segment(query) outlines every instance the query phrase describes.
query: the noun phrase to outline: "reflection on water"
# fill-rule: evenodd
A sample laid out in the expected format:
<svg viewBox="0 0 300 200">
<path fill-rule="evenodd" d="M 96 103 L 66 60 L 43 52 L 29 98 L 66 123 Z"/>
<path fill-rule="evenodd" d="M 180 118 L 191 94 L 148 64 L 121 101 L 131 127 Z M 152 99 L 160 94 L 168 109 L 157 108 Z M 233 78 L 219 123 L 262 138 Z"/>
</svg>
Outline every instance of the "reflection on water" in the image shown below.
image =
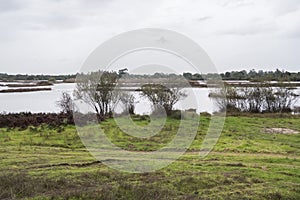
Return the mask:
<svg viewBox="0 0 300 200">
<path fill-rule="evenodd" d="M 59 112 L 60 110 L 56 105 L 56 103 L 60 98 L 62 92 L 67 92 L 70 94 L 72 94 L 75 87 L 75 83 L 64 83 L 60 84 L 56 84 L 52 86 L 47 86 L 53 89 L 50 91 L 27 92 L 23 93 L 0 93 L 0 112 L 23 112 L 27 111 L 34 112 Z M 205 88 L 187 88 L 183 90 L 185 90 L 188 96 L 188 97 L 181 101 L 176 104 L 174 108 L 181 109 L 186 109 L 193 108 L 197 109 L 197 112 L 207 112 L 211 113 L 217 110 L 217 108 L 212 101 L 208 98 L 209 89 Z M 151 105 L 147 99 L 141 98 L 138 92 L 135 92 L 135 96 L 138 102 L 136 106 L 135 110 L 137 114 L 149 114 L 151 109 Z M 296 92 L 300 95 L 300 88 L 298 88 Z M 300 101 L 298 101 L 296 105 L 300 106 Z M 8 89 L 5 87 L 1 87 L 0 89 Z M 8 84 L 6 83 L 0 83 L 1 84 Z M 192 96 L 195 95 L 196 97 Z"/>
</svg>

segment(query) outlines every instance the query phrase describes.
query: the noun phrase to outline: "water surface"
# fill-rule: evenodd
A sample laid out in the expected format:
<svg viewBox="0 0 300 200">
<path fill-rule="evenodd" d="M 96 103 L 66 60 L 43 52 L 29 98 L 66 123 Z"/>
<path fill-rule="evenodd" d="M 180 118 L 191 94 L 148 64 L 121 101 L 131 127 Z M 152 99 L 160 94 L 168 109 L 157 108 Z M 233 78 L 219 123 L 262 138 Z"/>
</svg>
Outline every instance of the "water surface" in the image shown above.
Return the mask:
<svg viewBox="0 0 300 200">
<path fill-rule="evenodd" d="M 53 112 L 60 112 L 60 108 L 55 104 L 60 98 L 62 92 L 67 92 L 72 95 L 75 87 L 75 83 L 62 83 L 60 84 L 56 84 L 52 86 L 41 86 L 44 87 L 50 87 L 53 89 L 50 91 L 38 91 L 34 92 L 14 93 L 0 93 L 0 112 Z M 218 110 L 218 109 L 214 104 L 212 100 L 208 97 L 209 89 L 205 88 L 185 88 L 185 90 L 188 95 L 188 97 L 176 104 L 174 108 L 183 109 L 188 109 L 192 108 L 197 109 L 197 112 L 207 112 L 211 113 Z M 136 105 L 136 114 L 149 114 L 151 109 L 151 105 L 147 99 L 141 97 L 141 96 L 138 92 L 134 92 L 134 96 L 135 96 L 138 103 Z M 300 95 L 300 87 L 294 91 Z M 300 106 L 300 100 L 295 104 Z M 0 87 L 0 89 L 7 89 L 7 87 Z M 9 84 L 7 83 L 0 82 L 0 84 Z"/>
</svg>

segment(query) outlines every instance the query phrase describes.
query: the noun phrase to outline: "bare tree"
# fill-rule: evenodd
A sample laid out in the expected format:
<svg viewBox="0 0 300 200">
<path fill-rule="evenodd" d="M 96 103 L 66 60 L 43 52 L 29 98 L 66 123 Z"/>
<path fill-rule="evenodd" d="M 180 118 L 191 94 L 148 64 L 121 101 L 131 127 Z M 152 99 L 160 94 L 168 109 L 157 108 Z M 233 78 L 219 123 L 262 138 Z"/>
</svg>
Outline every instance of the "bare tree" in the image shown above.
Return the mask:
<svg viewBox="0 0 300 200">
<path fill-rule="evenodd" d="M 248 110 L 246 110 L 246 111 L 254 113 L 258 113 L 261 112 L 264 107 L 264 99 L 263 88 L 259 86 L 255 87 L 246 87 L 248 88 L 247 92 L 248 91 L 245 95 L 245 99 L 248 103 Z"/>
<path fill-rule="evenodd" d="M 244 105 L 244 104 L 239 102 L 243 102 L 243 96 L 238 94 L 234 87 L 228 86 L 224 87 L 215 89 L 210 92 L 209 97 L 213 99 L 215 104 L 216 104 L 221 112 L 228 111 L 240 111 L 240 108 L 245 106 Z"/>
<path fill-rule="evenodd" d="M 297 99 L 299 96 L 293 92 L 290 88 L 286 88 L 280 87 L 274 90 L 274 94 L 272 96 L 276 97 L 274 98 L 272 110 L 278 112 L 291 112 L 292 110 L 292 108 L 297 100 Z"/>
<path fill-rule="evenodd" d="M 168 116 L 169 115 L 170 115 L 172 111 L 174 106 L 177 102 L 183 98 L 185 98 L 187 95 L 183 92 L 177 87 L 173 87 L 169 88 L 163 85 L 157 84 L 146 84 L 141 87 L 142 95 L 143 96 L 147 97 L 153 104 L 154 108 L 154 112 L 155 112 L 157 108 L 162 107 L 164 108 Z"/>
<path fill-rule="evenodd" d="M 134 95 L 129 93 L 130 92 L 123 92 L 120 96 L 120 100 L 123 104 L 124 106 L 124 112 L 122 113 L 130 114 L 134 114 L 135 107 L 136 101 Z"/>
<path fill-rule="evenodd" d="M 262 82 L 250 87 L 233 87 L 227 86 L 223 89 L 219 89 L 210 93 L 210 96 L 215 102 L 221 111 L 227 110 L 228 111 L 238 111 L 258 113 L 263 112 L 291 112 L 291 109 L 299 97 L 299 95 L 295 94 L 290 88 L 281 86 L 275 88 L 271 86 L 268 82 Z"/>
<path fill-rule="evenodd" d="M 92 72 L 87 74 L 81 74 L 77 76 L 77 82 L 76 89 L 74 94 L 77 99 L 82 100 L 91 106 L 100 117 L 104 117 L 112 115 L 112 113 L 115 108 L 120 97 L 118 88 L 116 89 L 118 78 L 118 74 L 114 72 L 100 71 L 96 72 Z"/>
<path fill-rule="evenodd" d="M 56 103 L 61 109 L 63 113 L 71 114 L 72 113 L 74 109 L 74 105 L 71 95 L 66 92 L 63 92 L 61 96 L 60 101 L 59 99 Z"/>
</svg>

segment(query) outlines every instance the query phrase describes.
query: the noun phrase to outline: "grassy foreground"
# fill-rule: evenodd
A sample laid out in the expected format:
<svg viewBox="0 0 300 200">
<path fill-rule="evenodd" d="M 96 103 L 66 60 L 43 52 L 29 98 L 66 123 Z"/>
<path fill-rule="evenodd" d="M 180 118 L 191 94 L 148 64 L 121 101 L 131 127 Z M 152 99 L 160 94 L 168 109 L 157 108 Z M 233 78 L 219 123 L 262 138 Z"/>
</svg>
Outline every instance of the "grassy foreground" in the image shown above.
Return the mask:
<svg viewBox="0 0 300 200">
<path fill-rule="evenodd" d="M 288 128 L 300 132 L 300 118 L 271 118 L 249 117 L 227 117 L 223 132 L 213 151 L 205 159 L 199 159 L 198 154 L 199 149 L 206 132 L 209 122 L 209 116 L 201 116 L 201 127 L 194 142 L 186 153 L 176 161 L 167 167 L 153 173 L 135 174 L 120 172 L 107 167 L 93 158 L 83 146 L 74 126 L 51 128 L 47 126 L 32 127 L 25 130 L 9 129 L 0 129 L 0 199 L 300 199 L 300 134 L 274 134 L 266 133 L 265 128 Z M 147 140 L 138 140 L 121 132 L 112 119 L 102 123 L 108 137 L 124 149 L 133 150 L 154 150 L 171 140 L 175 132 L 178 121 L 173 119 L 168 119 L 162 133 Z M 136 120 L 141 125 L 148 123 L 142 120 Z"/>
</svg>

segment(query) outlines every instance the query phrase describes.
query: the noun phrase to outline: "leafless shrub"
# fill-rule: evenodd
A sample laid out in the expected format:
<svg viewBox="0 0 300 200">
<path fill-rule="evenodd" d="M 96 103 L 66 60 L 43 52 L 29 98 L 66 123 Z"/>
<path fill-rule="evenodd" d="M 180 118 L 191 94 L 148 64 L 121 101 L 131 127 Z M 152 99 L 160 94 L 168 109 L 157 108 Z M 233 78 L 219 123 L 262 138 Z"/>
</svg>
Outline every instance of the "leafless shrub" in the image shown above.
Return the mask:
<svg viewBox="0 0 300 200">
<path fill-rule="evenodd" d="M 236 112 L 248 112 L 255 113 L 268 112 L 272 113 L 279 112 L 292 112 L 292 107 L 298 99 L 299 97 L 291 88 L 283 87 L 273 87 L 272 88 L 270 84 L 263 82 L 252 87 L 237 87 L 227 86 L 224 88 L 211 91 L 210 96 L 214 101 L 221 111 Z"/>
<path fill-rule="evenodd" d="M 63 113 L 71 114 L 72 113 L 74 109 L 74 105 L 71 95 L 66 92 L 63 92 L 61 96 L 60 101 L 59 99 L 56 103 L 58 107 L 59 106 L 61 109 Z"/>
<path fill-rule="evenodd" d="M 159 112 L 156 110 L 161 110 L 161 108 L 164 108 L 168 116 L 169 115 L 170 115 L 172 111 L 174 106 L 177 102 L 183 98 L 185 98 L 187 95 L 177 87 L 171 87 L 169 88 L 161 84 L 146 84 L 141 87 L 142 92 L 142 96 L 147 97 L 153 104 L 154 109 L 153 112 Z"/>
</svg>

